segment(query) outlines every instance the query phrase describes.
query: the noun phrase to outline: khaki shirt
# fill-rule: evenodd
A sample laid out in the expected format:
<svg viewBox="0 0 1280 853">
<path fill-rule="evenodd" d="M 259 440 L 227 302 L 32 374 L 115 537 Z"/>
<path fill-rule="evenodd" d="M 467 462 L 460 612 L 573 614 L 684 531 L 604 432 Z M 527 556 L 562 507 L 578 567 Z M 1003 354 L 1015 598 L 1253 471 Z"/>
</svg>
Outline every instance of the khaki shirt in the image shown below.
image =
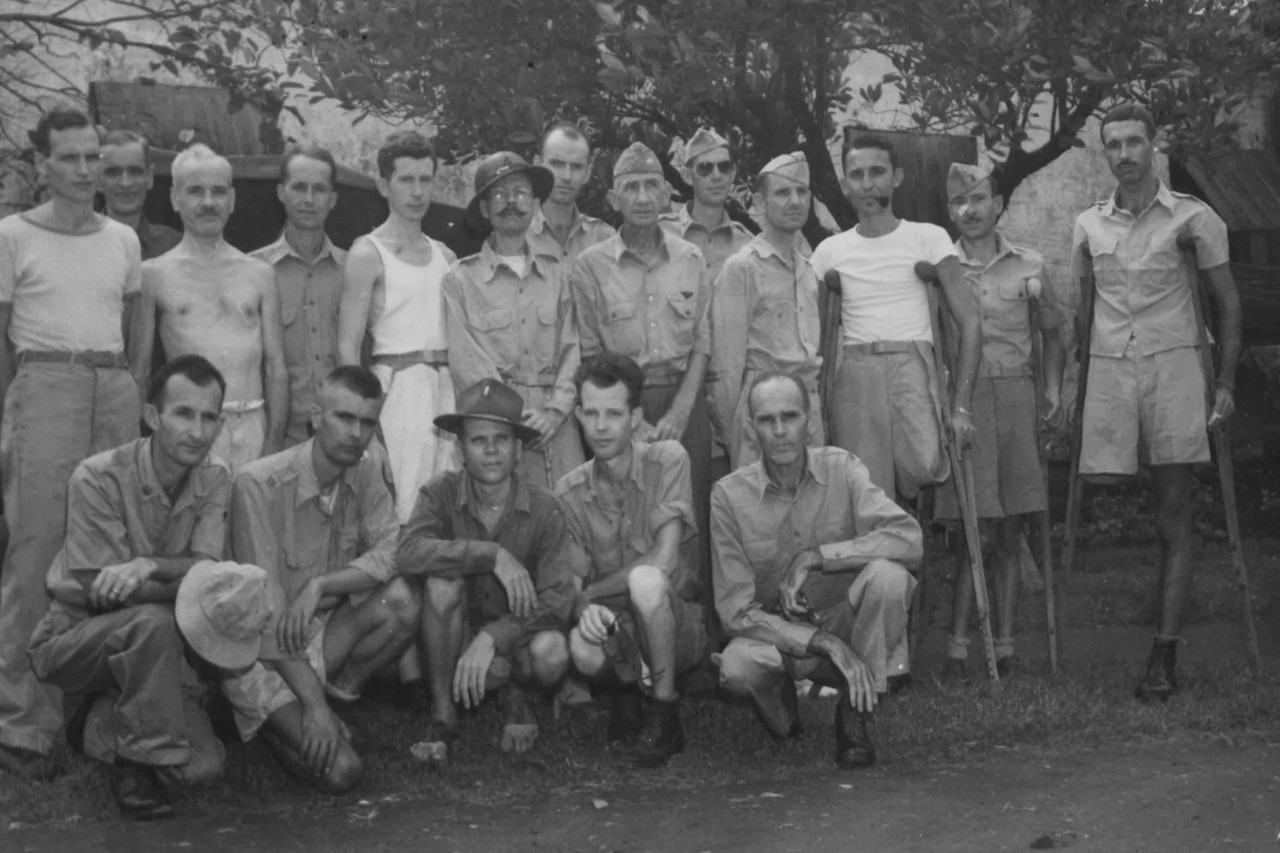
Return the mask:
<svg viewBox="0 0 1280 853">
<path fill-rule="evenodd" d="M 809 448 L 807 468 L 795 494 L 787 494 L 770 479 L 762 461 L 739 469 L 714 484 L 711 500 L 712 567 L 716 607 L 723 627 L 730 636 L 744 636 L 770 643 L 789 655 L 803 655 L 817 627 L 786 619 L 774 612 L 779 606 L 778 586 L 793 559 L 799 552 L 817 547 L 823 559 L 822 573 L 812 573 L 803 590 L 811 603 L 843 599 L 855 571 L 874 559 L 888 559 L 911 565 L 923 557 L 922 532 L 917 522 L 871 481 L 867 469 L 857 458 L 837 447 Z"/>
<path fill-rule="evenodd" d="M 540 207 L 535 211 L 528 235 L 530 241 L 536 245 L 536 251 L 553 255 L 562 261 L 568 268 L 585 249 L 616 235 L 616 229 L 602 220 L 582 213 L 575 208 L 575 217 L 565 244 L 562 246 L 548 225 Z"/>
<path fill-rule="evenodd" d="M 225 464 L 208 457 L 191 470 L 179 495 L 171 502 L 157 479 L 151 457 L 151 438 L 143 438 L 96 455 L 79 464 L 68 482 L 66 537 L 47 572 L 46 587 L 56 602 L 80 611 L 87 607 L 87 592 L 99 570 L 140 557 L 179 558 L 196 556 L 220 561 L 224 554 L 231 475 Z"/>
<path fill-rule="evenodd" d="M 1072 281 L 1079 281 L 1087 269 L 1083 249 L 1090 251 L 1097 289 L 1089 353 L 1120 358 L 1132 338 L 1140 355 L 1148 355 L 1174 348 L 1198 345 L 1190 270 L 1176 241 L 1181 233 L 1194 237 L 1198 269 L 1210 269 L 1230 262 L 1226 223 L 1210 208 L 1195 197 L 1173 192 L 1161 183 L 1152 203 L 1136 217 L 1116 205 L 1115 195 L 1083 211 L 1077 218 L 1073 238 Z"/>
<path fill-rule="evenodd" d="M 679 238 L 665 234 L 658 259 L 647 263 L 628 248 L 619 234 L 583 252 L 573 265 L 570 281 L 579 327 L 583 360 L 605 351 L 630 356 L 644 369 L 647 378 L 672 380 L 684 376 L 691 354 L 711 354 L 709 318 L 710 284 L 702 255 L 695 246 Z"/>
<path fill-rule="evenodd" d="M 810 384 L 816 383 L 822 359 L 819 348 L 818 280 L 807 258 L 796 251 L 791 261 L 785 260 L 762 234 L 727 261 L 715 281 L 710 311 L 713 342 L 711 400 L 724 430 L 734 416 L 747 372 L 791 371 Z"/>
<path fill-rule="evenodd" d="M 313 263 L 307 264 L 282 234 L 275 242 L 252 252 L 251 256 L 273 265 L 279 295 L 284 354 L 290 385 L 288 443 L 292 445 L 306 440 L 308 423 L 319 385 L 337 365 L 338 312 L 344 285 L 343 269 L 347 253 L 335 247 L 326 236 L 319 254 Z"/>
<path fill-rule="evenodd" d="M 1055 329 L 1066 321 L 1057 304 L 1056 294 L 1050 283 L 1042 256 L 1034 251 L 1014 246 L 998 233 L 996 257 L 988 264 L 968 258 L 961 240 L 955 244 L 962 269 L 979 303 L 983 340 L 982 358 L 979 376 L 984 377 L 1017 376 L 1033 376 L 1032 349 L 1031 305 L 1035 305 L 1039 329 Z M 1028 279 L 1037 278 L 1042 286 L 1041 296 L 1033 301 L 1027 289 Z"/>
<path fill-rule="evenodd" d="M 671 520 L 680 519 L 682 528 L 680 558 L 671 580 L 677 593 L 688 600 L 696 597 L 697 583 L 695 570 L 697 526 L 693 512 L 689 456 L 679 442 L 667 440 L 651 443 L 633 442 L 630 478 L 621 502 L 616 504 L 604 497 L 598 487 L 596 461 L 589 461 L 570 471 L 557 483 L 555 493 L 564 508 L 570 532 L 590 560 L 584 580 L 588 584 L 631 566 L 653 547 L 659 529 Z M 600 601 L 608 606 L 628 606 L 627 602 Z"/>
<path fill-rule="evenodd" d="M 313 439 L 245 466 L 237 472 L 231 502 L 231 546 L 235 561 L 256 565 L 266 570 L 277 603 L 291 603 L 309 580 L 350 567 L 361 571 L 379 584 L 396 576 L 395 555 L 399 528 L 390 487 L 378 456 L 368 453 L 354 466 L 344 471 L 336 483 L 332 506 L 321 496 L 312 459 Z M 263 660 L 283 657 L 275 643 L 275 620 L 263 637 Z"/>
<path fill-rule="evenodd" d="M 526 244 L 524 276 L 518 275 L 496 253 L 487 239 L 478 253 L 458 261 L 443 282 L 450 373 L 459 393 L 485 378 L 498 378 L 512 384 L 553 388 L 548 405 L 566 415 L 574 409 L 576 393 L 573 377 L 580 363 L 580 349 L 566 267 L 554 256 L 549 256 L 531 242 Z"/>
<path fill-rule="evenodd" d="M 506 655 L 540 631 L 567 631 L 569 614 L 575 598 L 574 577 L 584 559 L 568 532 L 564 510 L 549 491 L 516 477 L 513 494 L 492 533 L 472 508 L 478 504 L 470 477 L 464 471 L 451 471 L 435 478 L 420 490 L 418 499 L 401 541 L 396 559 L 402 574 L 473 579 L 467 608 L 492 622 L 476 626 L 492 636 L 498 653 Z M 533 613 L 524 620 L 511 613 L 505 589 L 493 574 L 499 549 L 505 549 L 529 572 L 538 595 Z"/>
<path fill-rule="evenodd" d="M 692 220 L 690 203 L 660 217 L 660 225 L 667 233 L 681 238 L 697 246 L 702 253 L 709 269 L 709 280 L 714 281 L 727 260 L 754 239 L 755 235 L 745 226 L 729 217 L 726 210 L 722 224 L 710 229 Z"/>
</svg>

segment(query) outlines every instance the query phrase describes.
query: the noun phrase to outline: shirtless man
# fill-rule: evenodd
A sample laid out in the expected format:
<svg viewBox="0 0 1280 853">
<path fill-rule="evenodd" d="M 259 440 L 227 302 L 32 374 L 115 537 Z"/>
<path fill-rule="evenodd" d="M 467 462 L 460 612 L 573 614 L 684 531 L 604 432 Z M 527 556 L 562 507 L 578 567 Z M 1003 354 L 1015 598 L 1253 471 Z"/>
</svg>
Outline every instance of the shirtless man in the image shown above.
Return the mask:
<svg viewBox="0 0 1280 853">
<path fill-rule="evenodd" d="M 136 372 L 145 377 L 157 328 L 166 358 L 191 353 L 202 355 L 219 368 L 227 384 L 223 426 L 211 453 L 236 469 L 253 460 L 281 450 L 288 417 L 288 378 L 283 352 L 278 296 L 273 268 L 225 243 L 222 232 L 235 205 L 231 163 L 205 146 L 197 143 L 179 154 L 172 163 L 171 202 L 184 223 L 183 242 L 167 253 L 142 265 L 143 300 L 136 337 L 137 353 L 130 358 Z"/>
</svg>

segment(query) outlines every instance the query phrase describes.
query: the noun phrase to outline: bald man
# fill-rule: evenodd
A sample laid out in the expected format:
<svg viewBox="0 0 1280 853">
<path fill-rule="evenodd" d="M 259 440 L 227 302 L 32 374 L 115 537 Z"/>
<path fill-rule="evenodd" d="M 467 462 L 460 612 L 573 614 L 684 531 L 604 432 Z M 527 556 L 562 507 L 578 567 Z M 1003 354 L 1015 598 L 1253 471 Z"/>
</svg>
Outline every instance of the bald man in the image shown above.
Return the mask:
<svg viewBox="0 0 1280 853">
<path fill-rule="evenodd" d="M 142 265 L 142 301 L 138 325 L 137 350 L 130 362 L 143 377 L 150 364 L 156 330 L 166 358 L 191 353 L 202 355 L 217 367 L 228 383 L 221 431 L 211 453 L 235 469 L 281 448 L 288 417 L 288 376 L 284 360 L 278 296 L 273 268 L 227 244 L 222 233 L 233 210 L 235 198 L 230 162 L 200 143 L 182 151 L 173 161 L 171 202 L 184 223 L 184 238 L 174 249 Z"/>
</svg>

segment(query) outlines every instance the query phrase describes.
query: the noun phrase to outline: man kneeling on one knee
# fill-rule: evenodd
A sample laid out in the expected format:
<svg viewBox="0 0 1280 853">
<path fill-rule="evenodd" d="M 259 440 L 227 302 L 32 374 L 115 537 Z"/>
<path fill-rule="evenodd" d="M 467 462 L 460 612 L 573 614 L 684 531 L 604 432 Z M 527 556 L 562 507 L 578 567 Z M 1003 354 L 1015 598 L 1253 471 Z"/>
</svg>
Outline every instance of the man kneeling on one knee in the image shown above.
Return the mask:
<svg viewBox="0 0 1280 853">
<path fill-rule="evenodd" d="M 732 640 L 720 656 L 720 681 L 728 690 L 751 697 L 770 734 L 781 739 L 799 733 L 795 681 L 805 678 L 840 689 L 835 716 L 836 762 L 843 767 L 868 767 L 876 758 L 866 723 L 890 676 L 906 674 L 908 663 L 907 609 L 916 583 L 904 565 L 917 563 L 923 555 L 922 534 L 917 522 L 871 481 L 866 466 L 846 451 L 832 447 L 806 449 L 810 405 L 804 384 L 790 374 L 768 374 L 755 381 L 749 393 L 749 412 L 762 453 L 761 460 L 720 480 L 713 489 L 711 511 L 715 597 L 720 620 Z"/>
<path fill-rule="evenodd" d="M 581 557 L 568 534 L 563 510 L 550 492 L 518 474 L 523 444 L 539 439 L 540 432 L 523 424 L 524 402 L 516 390 L 491 377 L 469 387 L 457 400 L 457 413 L 435 417 L 435 425 L 458 435 L 465 470 L 442 474 L 423 486 L 399 547 L 398 562 L 403 575 L 425 576 L 423 624 L 433 714 L 423 738 L 410 749 L 416 759 L 439 764 L 447 763 L 458 724 L 458 704 L 475 709 L 487 692 L 500 690 L 505 716 L 501 745 L 504 751 L 524 752 L 532 746 L 539 728 L 528 702 L 527 690 L 545 691 L 559 684 L 569 667 L 565 633 L 574 595 L 574 571 Z"/>
<path fill-rule="evenodd" d="M 322 383 L 312 412 L 313 438 L 287 450 L 245 465 L 235 477 L 231 518 L 233 554 L 238 562 L 262 567 L 270 580 L 273 614 L 257 665 L 223 680 L 223 690 L 234 709 L 239 733 L 246 741 L 261 731 L 267 744 L 286 769 L 323 792 L 340 793 L 357 785 L 363 769 L 345 726 L 329 702 L 354 703 L 368 679 L 385 664 L 397 659 L 414 637 L 421 613 L 418 593 L 402 578 L 396 577 L 395 552 L 399 529 L 392 494 L 378 454 L 365 453 L 377 427 L 384 393 L 377 378 L 365 368 L 349 365 L 334 369 Z"/>
<path fill-rule="evenodd" d="M 657 766 L 683 748 L 683 732 L 678 712 L 677 675 L 703 663 L 707 642 L 701 605 L 696 604 L 696 522 L 693 514 L 690 458 L 681 443 L 674 441 L 641 442 L 633 439 L 643 420 L 641 397 L 645 375 L 628 356 L 605 353 L 587 359 L 579 369 L 577 415 L 595 458 L 562 476 L 556 490 L 568 518 L 570 529 L 590 560 L 576 612 L 576 624 L 570 635 L 570 652 L 576 669 L 593 682 L 614 687 L 610 739 L 630 744 L 627 756 L 637 767 Z M 641 704 L 641 688 L 651 688 L 652 704 L 646 720 Z"/>
</svg>

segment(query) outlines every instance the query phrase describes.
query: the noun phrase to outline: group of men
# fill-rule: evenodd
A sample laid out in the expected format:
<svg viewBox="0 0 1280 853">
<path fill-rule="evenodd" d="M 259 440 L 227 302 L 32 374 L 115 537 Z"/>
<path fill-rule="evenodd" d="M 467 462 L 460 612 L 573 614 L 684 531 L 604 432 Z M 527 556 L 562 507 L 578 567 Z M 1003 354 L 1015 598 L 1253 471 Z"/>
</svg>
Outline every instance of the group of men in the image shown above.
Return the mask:
<svg viewBox="0 0 1280 853">
<path fill-rule="evenodd" d="M 907 619 L 924 547 L 920 523 L 899 502 L 938 485 L 947 515 L 948 442 L 972 455 L 979 515 L 993 521 L 1002 671 L 1012 666 L 1021 518 L 1046 507 L 1036 435 L 1040 413 L 1057 418 L 1064 358 L 1063 317 L 1041 258 L 995 232 L 1004 202 L 992 171 L 955 164 L 945 187 L 959 242 L 937 226 L 899 220 L 891 202 L 904 173 L 884 140 L 859 136 L 845 147 L 841 171 L 859 225 L 810 249 L 801 232 L 812 205 L 804 155 L 774 157 L 753 180 L 760 234 L 730 217 L 725 202 L 738 168 L 726 139 L 703 128 L 687 144 L 680 167 L 693 198 L 674 211 L 662 161 L 639 142 L 617 157 L 607 200 L 622 221 L 618 230 L 576 209 L 593 157 L 577 125 L 552 125 L 535 164 L 503 151 L 480 162 L 467 219 L 489 234 L 479 252 L 461 260 L 421 230 L 439 160 L 419 133 L 394 133 L 377 153 L 378 184 L 389 218 L 343 253 L 323 232 L 336 198 L 336 163 L 321 147 L 284 154 L 278 191 L 287 222 L 277 241 L 246 256 L 221 237 L 236 202 L 230 163 L 198 144 L 174 158 L 171 197 L 183 234 L 149 224 L 140 213 L 152 176 L 146 140 L 128 133 L 99 134 L 81 112 L 65 107 L 48 112 L 32 134 L 51 201 L 0 223 L 1 475 L 11 539 L 0 578 L 0 767 L 25 776 L 51 777 L 65 691 L 77 708 L 65 726 L 71 747 L 112 765 L 112 787 L 124 815 L 145 820 L 172 813 L 164 786 L 215 779 L 225 758 L 201 701 L 201 684 L 217 683 L 245 740 L 259 734 L 285 767 L 326 792 L 350 790 L 362 769 L 342 714 L 378 672 L 395 665 L 408 691 L 425 690 L 429 712 L 410 754 L 437 765 L 453 759 L 461 713 L 493 692 L 503 707 L 502 749 L 527 751 L 538 733 L 533 697 L 584 680 L 611 705 L 610 733 L 636 766 L 657 766 L 682 749 L 681 678 L 713 661 L 723 688 L 750 697 L 772 737 L 798 734 L 797 680 L 836 687 L 835 761 L 846 768 L 875 762 L 868 721 L 879 699 L 908 679 Z M 1076 243 L 1098 275 L 1083 471 L 1133 474 L 1140 445 L 1155 469 L 1162 558 L 1160 631 L 1138 696 L 1166 698 L 1177 685 L 1173 650 L 1188 572 L 1189 465 L 1206 457 L 1204 398 L 1189 316 L 1192 270 L 1171 247 L 1187 232 L 1221 303 L 1223 358 L 1214 417 L 1229 418 L 1240 321 L 1220 219 L 1196 200 L 1170 192 L 1152 173 L 1154 127 L 1144 109 L 1126 104 L 1103 117 L 1102 133 L 1117 195 L 1080 215 Z M 938 311 L 917 262 L 931 263 L 959 343 L 950 366 L 938 371 Z M 947 670 L 964 671 L 970 587 L 958 586 Z M 839 295 L 839 341 L 823 341 L 829 289 Z M 1032 336 L 1043 336 L 1043 365 L 1032 364 Z M 825 425 L 820 388 L 834 388 Z M 1042 401 L 1030 377 L 1043 368 Z"/>
</svg>

